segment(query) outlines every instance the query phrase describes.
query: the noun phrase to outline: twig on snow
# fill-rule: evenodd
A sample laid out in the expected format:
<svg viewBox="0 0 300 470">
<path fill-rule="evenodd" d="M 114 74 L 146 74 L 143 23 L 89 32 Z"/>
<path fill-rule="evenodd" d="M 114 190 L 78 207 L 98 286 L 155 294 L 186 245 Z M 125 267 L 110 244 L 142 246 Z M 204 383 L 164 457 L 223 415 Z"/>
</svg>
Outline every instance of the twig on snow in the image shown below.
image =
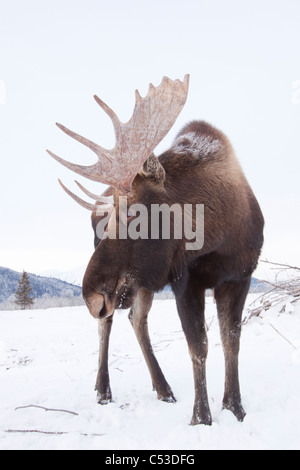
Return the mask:
<svg viewBox="0 0 300 470">
<path fill-rule="evenodd" d="M 37 405 L 33 405 L 29 404 L 31 405 L 20 406 L 15 408 L 15 411 L 20 409 L 29 408 L 37 408 L 42 409 L 46 411 L 62 412 L 71 414 L 77 416 L 79 416 L 78 413 L 71 411 L 63 409 L 56 409 L 48 408 L 41 406 Z"/>
<path fill-rule="evenodd" d="M 62 435 L 71 434 L 70 432 L 58 431 L 49 431 L 35 430 L 23 429 L 25 430 L 13 429 L 8 429 L 3 432 L 10 433 L 39 433 L 49 435 Z M 80 433 L 80 435 L 90 437 L 90 436 L 95 437 L 100 437 L 105 435 L 105 433 L 101 434 L 91 433 L 92 434 L 84 433 Z"/>
<path fill-rule="evenodd" d="M 297 350 L 297 347 L 288 339 L 275 327 L 274 326 L 273 324 L 269 322 L 270 326 L 287 342 L 295 349 Z"/>
<path fill-rule="evenodd" d="M 46 431 L 36 430 L 26 430 L 28 429 L 22 430 L 8 429 L 3 432 L 10 433 L 38 433 L 52 435 L 59 435 L 68 434 L 67 432 L 63 432 L 59 431 L 55 432 Z"/>
</svg>

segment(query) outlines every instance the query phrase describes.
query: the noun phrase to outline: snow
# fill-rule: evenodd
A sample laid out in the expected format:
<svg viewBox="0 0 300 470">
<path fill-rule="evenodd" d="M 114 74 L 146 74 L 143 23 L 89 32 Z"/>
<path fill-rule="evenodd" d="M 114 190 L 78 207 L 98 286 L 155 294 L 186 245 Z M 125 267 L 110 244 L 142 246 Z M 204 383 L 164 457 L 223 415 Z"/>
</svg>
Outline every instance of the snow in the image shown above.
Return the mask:
<svg viewBox="0 0 300 470">
<path fill-rule="evenodd" d="M 220 150 L 222 146 L 221 142 L 217 139 L 214 139 L 210 136 L 204 135 L 200 135 L 196 132 L 189 132 L 185 134 L 180 134 L 175 141 L 172 148 L 175 152 L 180 153 L 186 154 L 186 152 L 189 152 L 197 158 L 205 159 Z"/>
<path fill-rule="evenodd" d="M 212 427 L 189 425 L 192 414 L 194 392 L 191 363 L 185 340 L 177 314 L 174 300 L 155 300 L 149 319 L 152 342 L 156 355 L 177 399 L 176 405 L 159 401 L 152 389 L 150 377 L 127 316 L 127 312 L 116 312 L 112 331 L 109 359 L 113 402 L 105 406 L 97 405 L 94 387 L 97 369 L 98 344 L 97 323 L 88 313 L 86 307 L 70 307 L 41 310 L 0 312 L 0 449 L 104 449 L 108 450 L 129 449 L 171 449 L 300 449 L 300 443 L 300 305 L 291 313 L 278 314 L 279 310 L 269 310 L 260 317 L 251 318 L 243 327 L 240 357 L 240 378 L 243 402 L 247 415 L 243 423 L 238 422 L 230 412 L 222 409 L 224 366 L 215 306 L 211 298 L 207 298 L 206 316 L 208 325 L 209 353 L 207 368 L 208 392 L 213 421 Z M 40 432 L 15 432 L 31 430 L 54 434 L 44 434 Z M 248 303 L 254 298 L 251 293 Z"/>
</svg>

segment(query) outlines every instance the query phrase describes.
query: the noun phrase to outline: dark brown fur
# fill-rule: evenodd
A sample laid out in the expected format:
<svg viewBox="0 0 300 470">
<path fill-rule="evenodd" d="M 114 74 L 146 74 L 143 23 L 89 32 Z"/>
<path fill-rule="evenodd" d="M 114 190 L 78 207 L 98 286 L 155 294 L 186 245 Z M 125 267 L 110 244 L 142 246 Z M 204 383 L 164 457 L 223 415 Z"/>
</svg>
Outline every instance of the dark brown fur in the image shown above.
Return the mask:
<svg viewBox="0 0 300 470">
<path fill-rule="evenodd" d="M 83 295 L 92 314 L 100 319 L 100 334 L 102 345 L 100 349 L 99 370 L 96 386 L 99 402 L 104 404 L 111 400 L 107 362 L 109 334 L 112 322 L 114 308 L 131 308 L 129 317 L 138 338 L 152 378 L 153 385 L 162 400 L 175 401 L 174 395 L 161 370 L 152 351 L 147 328 L 147 316 L 152 304 L 153 293 L 170 284 L 174 290 L 178 311 L 187 340 L 193 365 L 195 384 L 195 400 L 192 424 L 212 424 L 206 390 L 205 367 L 207 352 L 207 341 L 204 317 L 205 289 L 214 288 L 225 358 L 226 374 L 223 406 L 233 412 L 240 421 L 246 416 L 241 403 L 238 375 L 238 357 L 242 311 L 249 287 L 251 276 L 256 266 L 263 241 L 263 216 L 236 158 L 230 143 L 223 133 L 206 123 L 195 121 L 184 127 L 177 137 L 171 149 L 161 155 L 159 160 L 164 170 L 159 172 L 159 177 L 140 172 L 135 179 L 129 204 L 139 202 L 150 208 L 150 204 L 204 204 L 205 217 L 204 230 L 204 245 L 200 251 L 185 251 L 185 240 L 129 240 L 100 240 L 95 236 L 95 251 L 87 268 L 83 284 Z M 100 218 L 93 214 L 92 220 L 94 231 Z M 104 305 L 99 299 L 102 295 L 105 299 Z M 106 194 L 114 192 L 110 187 Z"/>
</svg>

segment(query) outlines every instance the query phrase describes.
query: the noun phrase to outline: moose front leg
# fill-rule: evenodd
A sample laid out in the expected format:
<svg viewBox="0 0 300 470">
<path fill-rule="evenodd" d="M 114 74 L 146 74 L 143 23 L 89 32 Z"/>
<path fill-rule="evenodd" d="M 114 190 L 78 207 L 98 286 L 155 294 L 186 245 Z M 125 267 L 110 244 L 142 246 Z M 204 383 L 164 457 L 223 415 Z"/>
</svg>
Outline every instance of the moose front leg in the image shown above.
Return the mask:
<svg viewBox="0 0 300 470">
<path fill-rule="evenodd" d="M 243 421 L 246 414 L 241 403 L 240 389 L 238 371 L 238 358 L 240 342 L 241 324 L 241 320 L 243 308 L 250 284 L 250 279 L 238 282 L 231 282 L 225 283 L 215 289 L 215 296 L 217 304 L 218 315 L 221 335 L 225 358 L 225 389 L 223 401 L 223 408 L 231 410 L 239 421 Z"/>
<path fill-rule="evenodd" d="M 129 319 L 132 325 L 146 362 L 152 379 L 153 388 L 156 390 L 158 398 L 163 401 L 175 403 L 176 401 L 171 388 L 167 382 L 163 374 L 153 351 L 150 340 L 148 329 L 148 321 L 147 323 L 148 314 L 152 305 L 153 297 L 153 293 L 147 289 L 144 288 L 140 288 L 134 302 L 129 314 Z"/>
<path fill-rule="evenodd" d="M 195 397 L 193 413 L 191 425 L 203 424 L 208 425 L 212 425 L 212 420 L 208 400 L 206 382 L 206 360 L 208 349 L 208 344 L 205 326 L 204 315 L 204 291 L 199 289 L 196 282 L 193 285 L 192 278 L 183 297 L 176 297 L 177 307 L 181 321 L 182 327 L 186 337 L 192 362 L 193 368 L 195 391 Z"/>
<path fill-rule="evenodd" d="M 97 400 L 99 404 L 106 404 L 112 401 L 112 396 L 110 386 L 108 366 L 108 356 L 109 340 L 113 319 L 113 315 L 99 320 L 98 326 L 99 338 L 99 356 L 98 373 L 95 388 L 97 392 Z"/>
</svg>

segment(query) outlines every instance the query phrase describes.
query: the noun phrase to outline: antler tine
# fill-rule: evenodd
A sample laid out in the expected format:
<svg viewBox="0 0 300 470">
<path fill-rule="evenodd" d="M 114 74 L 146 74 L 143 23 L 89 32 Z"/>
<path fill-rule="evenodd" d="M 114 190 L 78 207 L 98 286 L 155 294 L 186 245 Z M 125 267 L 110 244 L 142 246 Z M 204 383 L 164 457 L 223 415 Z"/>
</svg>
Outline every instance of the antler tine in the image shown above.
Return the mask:
<svg viewBox="0 0 300 470">
<path fill-rule="evenodd" d="M 61 181 L 59 178 L 58 181 L 60 185 L 67 194 L 71 197 L 79 204 L 83 207 L 89 210 L 93 211 L 97 209 L 97 208 L 96 204 L 91 204 L 83 200 L 70 191 Z"/>
<path fill-rule="evenodd" d="M 140 165 L 137 171 L 138 172 L 142 165 L 172 127 L 186 102 L 189 84 L 189 74 L 185 74 L 184 81 L 174 80 L 174 81 L 167 77 L 163 77 L 161 84 L 156 88 L 150 83 L 147 94 L 143 99 L 136 89 L 136 101 L 133 115 L 129 122 L 122 125 L 123 138 L 121 139 L 123 148 L 127 145 L 129 149 L 129 153 L 138 153 L 138 158 L 136 159 L 135 166 Z"/>
<path fill-rule="evenodd" d="M 82 185 L 77 181 L 75 179 L 75 182 L 82 191 L 88 196 L 98 202 L 100 202 L 104 204 L 113 204 L 114 202 L 113 196 L 100 196 L 93 193 L 88 190 Z"/>
<path fill-rule="evenodd" d="M 79 142 L 91 149 L 98 157 L 98 159 L 104 156 L 110 161 L 112 161 L 112 158 L 105 149 L 100 146 L 92 141 L 70 130 L 66 127 L 60 123 L 56 123 L 57 127 L 58 127 L 65 133 Z"/>
<path fill-rule="evenodd" d="M 94 95 L 94 98 L 95 100 L 98 104 L 106 113 L 111 119 L 114 126 L 114 127 L 116 134 L 119 130 L 121 123 L 118 117 L 114 111 L 103 101 L 96 95 Z"/>
<path fill-rule="evenodd" d="M 91 204 L 87 202 L 80 198 L 72 192 L 62 183 L 60 179 L 58 179 L 58 181 L 60 185 L 67 194 L 75 200 L 78 204 L 87 209 L 94 212 L 95 210 L 98 214 L 107 212 L 111 212 L 113 205 L 108 203 L 104 204 Z"/>
<path fill-rule="evenodd" d="M 95 181 L 99 182 L 99 166 L 98 168 L 99 161 L 97 164 L 89 166 L 85 166 L 71 163 L 63 159 L 55 154 L 49 150 L 46 150 L 49 155 L 61 164 L 71 170 L 79 174 L 80 175 Z M 104 180 L 103 178 L 103 182 L 105 182 Z"/>
</svg>

